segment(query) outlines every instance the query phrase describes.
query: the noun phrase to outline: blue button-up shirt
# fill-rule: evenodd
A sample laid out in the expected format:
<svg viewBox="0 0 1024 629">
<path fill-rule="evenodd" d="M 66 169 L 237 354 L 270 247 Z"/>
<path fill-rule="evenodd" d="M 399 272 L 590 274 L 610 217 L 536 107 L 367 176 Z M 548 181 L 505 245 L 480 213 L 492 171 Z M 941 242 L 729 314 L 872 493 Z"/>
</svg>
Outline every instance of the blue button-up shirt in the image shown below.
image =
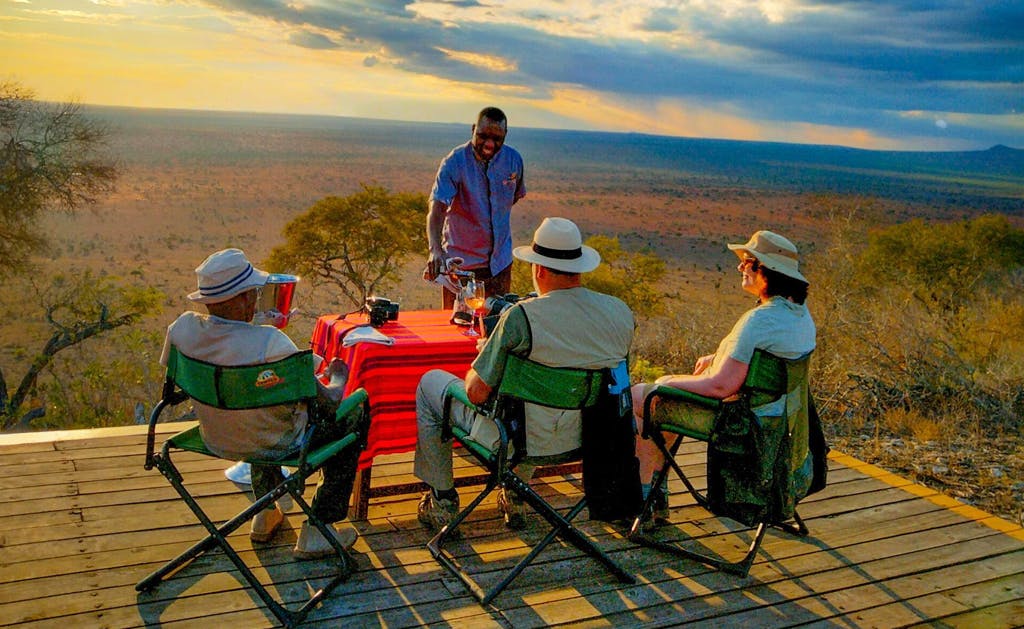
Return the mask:
<svg viewBox="0 0 1024 629">
<path fill-rule="evenodd" d="M 503 270 L 512 263 L 512 244 L 510 220 L 512 205 L 526 194 L 523 160 L 517 150 L 505 145 L 488 163 L 476 160 L 471 144 L 467 143 L 453 149 L 441 162 L 430 196 L 430 201 L 439 201 L 447 206 L 442 236 L 442 245 L 447 257 L 460 257 L 464 259 L 463 269 L 487 267 L 492 275 Z"/>
</svg>

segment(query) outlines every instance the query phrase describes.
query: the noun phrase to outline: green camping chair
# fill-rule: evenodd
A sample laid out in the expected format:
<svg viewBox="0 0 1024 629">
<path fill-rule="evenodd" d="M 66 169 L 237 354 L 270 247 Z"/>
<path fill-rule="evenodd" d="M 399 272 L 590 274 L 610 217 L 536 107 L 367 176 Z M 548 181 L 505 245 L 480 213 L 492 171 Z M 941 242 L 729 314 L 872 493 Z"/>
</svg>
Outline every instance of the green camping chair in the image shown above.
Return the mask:
<svg viewBox="0 0 1024 629">
<path fill-rule="evenodd" d="M 587 506 L 585 497 L 563 515 L 530 487 L 529 483 L 514 473 L 515 466 L 524 460 L 533 465 L 561 464 L 582 458 L 581 448 L 554 456 L 524 458 L 525 436 L 522 413 L 522 402 L 562 409 L 586 409 L 597 404 L 607 371 L 549 367 L 520 357 L 509 356 L 501 383 L 494 397 L 491 412 L 472 405 L 458 381 L 453 381 L 445 395 L 445 415 L 449 417 L 452 399 L 457 399 L 478 413 L 489 415 L 498 427 L 500 438 L 497 450 L 493 451 L 469 439 L 468 432 L 448 422 L 453 434 L 489 473 L 484 489 L 446 526 L 441 529 L 426 545 L 438 562 L 459 578 L 482 605 L 487 605 L 558 536 L 596 559 L 621 582 L 633 584 L 635 580 L 572 524 L 572 520 Z M 552 530 L 496 584 L 486 591 L 473 580 L 444 545 L 452 537 L 469 514 L 499 485 L 512 492 L 547 520 Z"/>
<path fill-rule="evenodd" d="M 255 366 L 222 367 L 187 357 L 172 346 L 162 396 L 150 418 L 145 466 L 147 470 L 156 467 L 166 477 L 209 533 L 206 537 L 138 583 L 135 588 L 141 592 L 152 590 L 163 580 L 207 551 L 219 546 L 280 622 L 289 627 L 301 622 L 305 615 L 353 572 L 354 562 L 323 521 L 313 515 L 311 507 L 302 496 L 306 479 L 322 467 L 328 459 L 345 449 L 365 445 L 365 420 L 369 417 L 367 393 L 361 388 L 344 399 L 337 410 L 336 419 L 341 422 L 353 414 L 362 413 L 360 421 L 351 423 L 355 427 L 341 439 L 310 449 L 314 427 L 311 422 L 304 446 L 293 455 L 282 459 L 267 460 L 255 458 L 247 459 L 248 463 L 296 468 L 282 483 L 219 527 L 210 519 L 184 485 L 182 475 L 171 460 L 172 451 L 184 451 L 218 457 L 204 446 L 198 425 L 177 434 L 166 441 L 159 453 L 154 451 L 155 427 L 164 409 L 190 399 L 223 409 L 238 410 L 295 403 L 309 403 L 317 394 L 311 350 L 302 351 L 276 362 Z M 296 611 L 290 610 L 273 598 L 226 539 L 232 532 L 287 493 L 334 548 L 341 563 L 339 572 Z"/>
<path fill-rule="evenodd" d="M 810 354 L 794 360 L 787 360 L 758 349 L 752 358 L 747 376 L 736 399 L 724 401 L 665 386 L 657 386 L 646 395 L 643 407 L 644 435 L 653 440 L 665 458 L 665 464 L 652 479 L 652 488 L 664 487 L 669 469 L 673 470 L 699 505 L 719 516 L 728 517 L 756 530 L 745 555 L 734 562 L 713 554 L 691 550 L 678 543 L 655 540 L 644 527 L 652 517 L 652 508 L 658 492 L 652 489 L 630 531 L 630 538 L 639 543 L 692 559 L 737 575 L 747 576 L 768 527 L 776 527 L 798 536 L 807 536 L 808 529 L 796 511 L 796 502 L 823 487 L 827 450 L 809 391 L 807 374 Z M 708 442 L 708 488 L 705 493 L 699 492 L 674 459 L 684 436 Z M 711 435 L 670 423 L 654 404 L 658 400 L 682 402 L 713 411 L 716 415 Z M 670 446 L 663 433 L 675 435 Z"/>
</svg>

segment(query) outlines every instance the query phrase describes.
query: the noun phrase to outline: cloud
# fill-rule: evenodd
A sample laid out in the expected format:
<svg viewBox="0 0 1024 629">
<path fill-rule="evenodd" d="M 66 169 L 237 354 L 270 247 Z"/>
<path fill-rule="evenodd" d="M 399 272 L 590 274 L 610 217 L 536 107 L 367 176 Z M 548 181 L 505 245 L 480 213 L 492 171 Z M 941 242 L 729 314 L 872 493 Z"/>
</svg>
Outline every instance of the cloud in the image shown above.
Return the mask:
<svg viewBox="0 0 1024 629">
<path fill-rule="evenodd" d="M 323 34 L 301 30 L 292 33 L 288 39 L 289 43 L 306 48 L 319 50 L 330 49 L 337 49 L 339 45 Z"/>
<path fill-rule="evenodd" d="M 679 4 L 657 0 L 487 0 L 189 0 L 179 3 L 94 0 L 91 12 L 48 14 L 64 23 L 113 22 L 132 13 L 164 11 L 177 28 L 201 29 L 210 24 L 234 38 L 225 51 L 249 44 L 290 63 L 336 75 L 342 66 L 362 69 L 362 76 L 418 85 L 483 100 L 493 95 L 568 124 L 590 125 L 583 105 L 567 114 L 554 112 L 559 93 L 591 94 L 623 104 L 666 103 L 691 109 L 688 123 L 696 135 L 715 136 L 717 125 L 700 112 L 725 112 L 758 128 L 835 130 L 836 137 L 933 139 L 943 142 L 1024 146 L 1020 117 L 1024 107 L 1024 37 L 1018 25 L 1024 22 L 1024 4 L 1016 0 L 991 0 L 981 3 L 944 0 L 694 0 Z M 192 50 L 167 52 L 198 59 L 204 52 L 196 45 Z M 974 125 L 951 124 L 956 116 L 972 118 Z M 950 122 L 945 129 L 933 124 L 937 118 Z M 325 52 L 304 58 L 308 50 Z"/>
<path fill-rule="evenodd" d="M 404 71 L 469 83 L 524 86 L 530 98 L 546 99 L 561 85 L 638 98 L 695 100 L 711 108 L 729 107 L 740 115 L 786 124 L 809 124 L 898 134 L 904 119 L 898 111 L 957 111 L 965 114 L 1000 115 L 1022 107 L 1024 38 L 1007 24 L 1024 22 L 1022 3 L 1007 1 L 966 5 L 948 0 L 934 2 L 854 0 L 848 2 L 765 0 L 754 2 L 697 0 L 678 5 L 632 0 L 555 4 L 548 2 L 445 2 L 435 1 L 299 5 L 285 0 L 208 0 L 213 6 L 274 20 L 288 27 L 331 33 L 332 39 L 301 30 L 289 38 L 295 45 L 322 48 L 339 41 Z"/>
</svg>

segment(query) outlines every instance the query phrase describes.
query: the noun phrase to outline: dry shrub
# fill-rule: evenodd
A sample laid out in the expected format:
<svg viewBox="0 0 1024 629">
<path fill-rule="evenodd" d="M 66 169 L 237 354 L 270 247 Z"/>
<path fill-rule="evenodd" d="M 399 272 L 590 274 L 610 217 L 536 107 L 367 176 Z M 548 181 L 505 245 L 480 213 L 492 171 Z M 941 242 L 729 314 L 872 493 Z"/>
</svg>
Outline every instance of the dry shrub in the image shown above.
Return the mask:
<svg viewBox="0 0 1024 629">
<path fill-rule="evenodd" d="M 831 217 L 831 240 L 809 264 L 813 299 L 809 302 L 820 330 L 815 361 L 815 388 L 839 435 L 863 430 L 865 423 L 875 423 L 875 433 L 930 435 L 948 440 L 959 434 L 981 439 L 1019 430 L 1021 401 L 1024 397 L 1024 342 L 1015 331 L 1024 329 L 1024 296 L 1021 278 L 1021 233 L 1003 220 L 988 217 L 932 227 L 925 223 L 881 229 L 876 236 L 865 227 L 870 211 Z M 971 256 L 919 263 L 933 268 L 933 275 L 894 274 L 892 270 L 927 255 L 939 256 L 936 239 L 948 245 L 950 251 L 973 251 Z M 992 249 L 992 231 L 997 228 L 1007 232 L 1001 242 L 1012 252 Z M 989 238 L 988 250 L 972 238 Z M 1007 259 L 1019 261 L 1006 266 Z"/>
<path fill-rule="evenodd" d="M 943 432 L 943 424 L 936 420 L 925 416 L 915 409 L 906 409 L 897 407 L 885 410 L 881 415 L 879 423 L 884 429 L 893 434 L 901 436 L 908 436 L 918 441 L 926 442 L 939 440 Z"/>
<path fill-rule="evenodd" d="M 692 299 L 667 305 L 668 315 L 644 321 L 639 325 L 634 343 L 633 355 L 654 367 L 650 373 L 691 373 L 697 357 L 715 352 L 719 342 L 729 331 L 732 325 L 750 305 L 749 301 L 742 302 L 733 295 L 731 299 L 716 298 L 705 303 Z M 633 369 L 634 381 L 648 379 Z M 730 287 L 733 292 L 742 294 L 738 287 Z"/>
</svg>

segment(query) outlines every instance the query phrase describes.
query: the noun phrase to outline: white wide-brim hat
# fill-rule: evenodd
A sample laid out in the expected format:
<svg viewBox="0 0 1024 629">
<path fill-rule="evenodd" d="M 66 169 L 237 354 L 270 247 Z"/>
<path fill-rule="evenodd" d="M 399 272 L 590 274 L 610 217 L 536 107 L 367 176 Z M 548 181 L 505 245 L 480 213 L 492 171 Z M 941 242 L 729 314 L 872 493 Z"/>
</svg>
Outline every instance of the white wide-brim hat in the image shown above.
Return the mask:
<svg viewBox="0 0 1024 629">
<path fill-rule="evenodd" d="M 526 262 L 569 273 L 585 273 L 594 270 L 601 262 L 600 254 L 592 248 L 582 244 L 582 238 L 576 225 L 568 219 L 557 217 L 549 217 L 544 219 L 534 234 L 532 245 L 516 247 L 512 253 L 515 257 Z"/>
<path fill-rule="evenodd" d="M 744 253 L 756 259 L 766 268 L 807 283 L 807 279 L 800 273 L 799 268 L 798 250 L 794 244 L 783 236 L 767 230 L 762 230 L 754 233 L 748 242 L 744 244 L 728 244 L 727 247 L 735 253 L 741 259 L 745 258 Z"/>
<path fill-rule="evenodd" d="M 198 289 L 187 296 L 190 300 L 197 303 L 210 304 L 222 302 L 250 289 L 264 286 L 270 274 L 254 267 L 240 249 L 230 248 L 213 253 L 196 270 Z"/>
</svg>

